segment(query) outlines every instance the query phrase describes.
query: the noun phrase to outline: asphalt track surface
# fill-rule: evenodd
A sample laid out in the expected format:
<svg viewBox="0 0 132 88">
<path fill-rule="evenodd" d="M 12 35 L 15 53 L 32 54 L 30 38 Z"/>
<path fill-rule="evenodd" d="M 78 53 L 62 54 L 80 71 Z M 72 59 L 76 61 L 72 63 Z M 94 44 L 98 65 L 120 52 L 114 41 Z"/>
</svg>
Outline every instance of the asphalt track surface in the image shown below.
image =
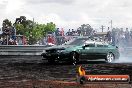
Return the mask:
<svg viewBox="0 0 132 88">
<path fill-rule="evenodd" d="M 89 61 L 81 62 L 75 66 L 69 63 L 65 62 L 61 62 L 57 64 L 50 64 L 45 61 L 42 60 L 42 57 L 38 56 L 20 57 L 13 57 L 7 56 L 9 57 L 0 57 L 0 88 L 34 88 L 32 87 L 22 87 L 24 84 L 18 87 L 19 86 L 10 87 L 12 86 L 8 84 L 12 84 L 8 81 L 12 81 L 11 82 L 15 81 L 15 85 L 18 85 L 23 79 L 24 81 L 23 83 L 29 80 L 43 80 L 58 81 L 72 83 L 76 83 L 76 76 L 78 72 L 78 67 L 81 65 L 85 68 L 86 72 L 86 74 L 109 74 L 114 75 L 118 74 L 125 75 L 130 75 L 131 79 L 132 79 L 131 74 L 132 76 L 132 63 L 126 63 L 128 62 L 122 63 L 123 62 L 119 63 L 115 62 L 116 63 L 106 63 L 102 61 Z M 106 88 L 113 88 L 114 85 L 115 88 L 132 88 L 132 85 L 130 84 L 113 84 L 113 86 L 109 87 Z M 105 84 L 103 87 L 88 87 L 84 86 L 78 87 L 79 88 L 105 88 Z M 54 87 L 35 87 L 38 88 L 56 88 Z M 60 88 L 64 88 L 62 87 L 57 87 Z M 102 86 L 100 83 L 99 85 Z M 96 84 L 97 86 L 98 86 L 98 84 Z M 49 81 L 48 83 L 50 83 Z M 90 85 L 92 86 L 92 84 Z M 72 88 L 74 88 L 73 86 Z M 110 86 L 111 84 L 110 85 L 108 84 Z"/>
</svg>

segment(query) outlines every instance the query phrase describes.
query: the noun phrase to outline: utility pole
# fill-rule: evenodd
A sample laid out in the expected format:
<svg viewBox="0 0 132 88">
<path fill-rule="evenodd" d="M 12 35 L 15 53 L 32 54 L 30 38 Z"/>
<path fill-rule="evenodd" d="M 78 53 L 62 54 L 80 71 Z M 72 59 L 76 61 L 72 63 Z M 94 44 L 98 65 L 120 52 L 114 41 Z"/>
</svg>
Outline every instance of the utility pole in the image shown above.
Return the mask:
<svg viewBox="0 0 132 88">
<path fill-rule="evenodd" d="M 105 28 L 106 27 L 102 25 L 101 27 L 102 31 L 103 33 L 103 31 Z"/>
</svg>

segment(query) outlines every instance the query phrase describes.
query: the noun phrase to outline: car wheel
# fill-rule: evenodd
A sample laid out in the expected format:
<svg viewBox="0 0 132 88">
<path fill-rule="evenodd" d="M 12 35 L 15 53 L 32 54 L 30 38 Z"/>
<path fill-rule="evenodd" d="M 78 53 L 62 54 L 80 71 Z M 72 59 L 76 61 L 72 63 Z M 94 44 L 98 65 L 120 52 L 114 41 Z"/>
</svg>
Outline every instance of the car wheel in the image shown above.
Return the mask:
<svg viewBox="0 0 132 88">
<path fill-rule="evenodd" d="M 78 54 L 76 52 L 72 52 L 71 57 L 73 66 L 74 65 L 76 65 L 78 63 L 79 59 L 78 58 Z"/>
<path fill-rule="evenodd" d="M 108 53 L 106 57 L 106 62 L 109 63 L 113 62 L 115 58 L 113 53 Z"/>
</svg>

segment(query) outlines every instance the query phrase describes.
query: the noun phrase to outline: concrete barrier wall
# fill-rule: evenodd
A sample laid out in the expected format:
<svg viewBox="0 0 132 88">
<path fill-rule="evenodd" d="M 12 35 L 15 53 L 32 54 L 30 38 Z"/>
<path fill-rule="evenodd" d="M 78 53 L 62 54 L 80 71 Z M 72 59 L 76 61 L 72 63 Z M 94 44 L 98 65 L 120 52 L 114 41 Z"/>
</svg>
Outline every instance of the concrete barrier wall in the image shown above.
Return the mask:
<svg viewBox="0 0 132 88">
<path fill-rule="evenodd" d="M 47 47 L 51 47 L 50 46 L 38 45 L 23 45 L 25 46 L 21 45 L 1 45 L 0 48 L 0 55 L 41 55 L 42 51 Z"/>
</svg>

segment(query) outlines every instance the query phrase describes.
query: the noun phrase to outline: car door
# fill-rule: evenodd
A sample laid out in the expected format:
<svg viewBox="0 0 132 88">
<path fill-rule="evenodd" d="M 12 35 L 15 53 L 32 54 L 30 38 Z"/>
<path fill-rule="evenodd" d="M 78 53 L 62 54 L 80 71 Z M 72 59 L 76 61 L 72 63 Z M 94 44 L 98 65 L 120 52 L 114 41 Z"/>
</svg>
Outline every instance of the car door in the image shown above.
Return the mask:
<svg viewBox="0 0 132 88">
<path fill-rule="evenodd" d="M 87 44 L 84 46 L 83 47 L 81 50 L 81 59 L 93 59 L 93 58 L 95 51 L 95 43 L 91 43 Z"/>
<path fill-rule="evenodd" d="M 105 45 L 102 43 L 96 43 L 95 46 L 96 47 L 95 50 L 95 58 L 98 59 L 104 59 L 106 57 L 107 49 L 108 49 L 107 45 Z"/>
</svg>

